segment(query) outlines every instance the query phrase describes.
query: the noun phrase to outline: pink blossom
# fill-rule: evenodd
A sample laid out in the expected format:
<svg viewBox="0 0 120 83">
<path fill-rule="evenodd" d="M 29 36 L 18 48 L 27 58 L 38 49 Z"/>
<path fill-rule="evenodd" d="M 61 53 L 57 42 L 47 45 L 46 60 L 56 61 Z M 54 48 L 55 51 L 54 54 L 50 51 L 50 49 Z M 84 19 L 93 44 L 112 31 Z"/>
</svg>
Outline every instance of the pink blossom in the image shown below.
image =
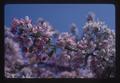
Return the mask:
<svg viewBox="0 0 120 83">
<path fill-rule="evenodd" d="M 27 24 L 31 23 L 31 21 L 28 16 L 25 16 L 25 23 Z"/>
<path fill-rule="evenodd" d="M 24 19 L 20 19 L 20 23 L 21 25 L 25 25 L 25 20 Z"/>
<path fill-rule="evenodd" d="M 102 78 L 103 71 L 107 71 L 106 67 L 109 66 L 111 70 L 110 76 L 109 77 L 113 76 L 114 70 L 111 69 L 116 67 L 114 66 L 115 62 L 115 51 L 116 53 L 115 46 L 115 32 L 113 31 L 107 26 L 102 22 L 98 20 L 97 21 L 95 20 L 93 15 L 89 15 L 88 14 L 87 21 L 83 27 L 84 32 L 78 40 L 74 33 L 78 31 L 75 24 L 72 24 L 71 32 L 63 32 L 61 33 L 55 30 L 53 26 L 52 26 L 46 21 L 42 19 L 39 19 L 39 23 L 38 21 L 37 24 L 33 25 L 31 21 L 27 15 L 24 19 L 18 19 L 14 18 L 10 29 L 6 29 L 6 26 L 5 29 L 5 76 L 8 78 Z M 57 34 L 56 38 L 53 36 Z M 10 72 L 13 71 L 13 73 Z"/>
<path fill-rule="evenodd" d="M 20 20 L 15 18 L 13 18 L 12 27 L 15 28 L 19 25 L 20 25 Z"/>
</svg>

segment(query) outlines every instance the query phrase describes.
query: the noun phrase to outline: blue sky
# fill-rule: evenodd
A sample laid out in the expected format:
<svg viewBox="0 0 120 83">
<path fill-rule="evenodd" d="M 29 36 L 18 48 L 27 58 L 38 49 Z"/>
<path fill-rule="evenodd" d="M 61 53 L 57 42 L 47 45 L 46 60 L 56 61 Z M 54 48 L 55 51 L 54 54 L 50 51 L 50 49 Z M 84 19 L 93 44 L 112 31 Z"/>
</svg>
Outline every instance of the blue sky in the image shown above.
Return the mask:
<svg viewBox="0 0 120 83">
<path fill-rule="evenodd" d="M 86 17 L 89 11 L 90 12 L 94 12 L 96 14 L 96 18 L 98 18 L 104 21 L 110 28 L 115 29 L 115 9 L 114 5 L 110 4 L 9 4 L 5 5 L 4 20 L 5 18 L 5 26 L 10 27 L 10 23 L 11 23 L 13 17 L 20 18 L 24 18 L 25 16 L 29 16 L 33 21 L 34 24 L 38 18 L 41 17 L 50 22 L 50 24 L 54 26 L 58 31 L 63 32 L 69 31 L 69 29 L 71 25 L 71 23 L 76 23 L 76 24 L 81 32 L 81 29 L 83 25 L 84 25 L 86 21 Z"/>
</svg>

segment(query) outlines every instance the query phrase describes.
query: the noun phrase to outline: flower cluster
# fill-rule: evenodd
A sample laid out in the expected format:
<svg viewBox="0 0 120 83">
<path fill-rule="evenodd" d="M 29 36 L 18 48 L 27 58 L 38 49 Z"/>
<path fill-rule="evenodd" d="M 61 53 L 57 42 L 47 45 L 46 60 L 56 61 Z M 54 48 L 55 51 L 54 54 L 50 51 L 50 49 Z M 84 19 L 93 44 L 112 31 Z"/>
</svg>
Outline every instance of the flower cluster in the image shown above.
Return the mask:
<svg viewBox="0 0 120 83">
<path fill-rule="evenodd" d="M 75 37 L 68 33 L 68 32 L 65 32 L 61 33 L 58 37 L 58 42 L 57 42 L 59 46 L 64 47 L 69 45 L 72 46 L 76 46 Z"/>
<path fill-rule="evenodd" d="M 72 24 L 72 26 L 70 30 L 70 32 L 64 32 L 60 33 L 53 28 L 47 21 L 41 18 L 39 18 L 36 24 L 33 24 L 31 19 L 27 16 L 23 19 L 18 19 L 14 18 L 13 20 L 10 28 L 5 27 L 5 77 L 10 78 L 102 78 L 115 77 L 115 32 L 109 28 L 106 24 L 101 21 L 97 20 L 96 22 L 94 15 L 89 14 L 87 18 L 87 22 L 86 23 L 83 27 L 83 33 L 81 37 L 79 35 L 78 29 L 75 24 Z"/>
</svg>

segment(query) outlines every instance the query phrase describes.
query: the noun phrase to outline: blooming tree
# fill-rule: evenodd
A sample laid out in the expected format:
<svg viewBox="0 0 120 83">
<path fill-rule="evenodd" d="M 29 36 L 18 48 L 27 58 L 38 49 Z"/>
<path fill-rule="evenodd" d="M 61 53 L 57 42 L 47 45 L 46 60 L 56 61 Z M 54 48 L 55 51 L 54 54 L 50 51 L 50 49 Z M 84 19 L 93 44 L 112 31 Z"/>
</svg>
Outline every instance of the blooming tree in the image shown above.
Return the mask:
<svg viewBox="0 0 120 83">
<path fill-rule="evenodd" d="M 95 16 L 93 14 L 89 14 L 87 18 L 87 21 L 83 27 L 83 34 L 81 34 L 81 38 L 77 26 L 73 23 L 70 29 L 70 32 L 63 32 L 61 33 L 54 29 L 52 25 L 51 25 L 45 20 L 41 18 L 39 18 L 36 24 L 33 24 L 31 19 L 27 16 L 23 19 L 18 19 L 14 18 L 13 20 L 10 28 L 5 27 L 5 77 L 10 78 L 102 78 L 115 77 L 115 32 L 108 27 L 105 23 L 99 20 L 95 20 Z"/>
</svg>

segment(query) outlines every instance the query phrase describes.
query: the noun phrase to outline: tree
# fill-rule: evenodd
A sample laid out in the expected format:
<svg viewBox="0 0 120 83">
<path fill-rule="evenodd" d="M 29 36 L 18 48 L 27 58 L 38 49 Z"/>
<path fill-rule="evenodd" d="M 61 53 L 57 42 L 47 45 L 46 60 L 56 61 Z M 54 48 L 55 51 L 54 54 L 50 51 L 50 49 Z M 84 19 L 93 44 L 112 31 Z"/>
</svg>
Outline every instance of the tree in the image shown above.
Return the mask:
<svg viewBox="0 0 120 83">
<path fill-rule="evenodd" d="M 38 20 L 36 25 L 33 25 L 31 19 L 27 16 L 23 19 L 18 19 L 14 18 L 12 24 L 13 25 L 9 28 L 5 28 L 5 76 L 9 78 L 36 78 L 34 77 L 41 78 L 45 78 L 49 77 L 56 78 L 63 78 L 61 77 L 68 78 L 100 78 L 107 77 L 105 78 L 114 77 L 115 75 L 115 32 L 109 28 L 106 24 L 99 20 L 95 20 L 95 15 L 90 13 L 87 18 L 87 21 L 83 27 L 83 33 L 81 38 L 80 38 L 77 26 L 74 22 L 70 28 L 70 32 L 63 32 L 61 33 L 56 30 L 45 20 L 41 18 Z M 59 48 L 62 51 L 58 51 Z M 69 73 L 74 73 L 72 77 L 72 74 Z M 12 60 L 15 59 L 17 60 Z M 10 68 L 8 67 L 11 66 Z M 12 71 L 14 72 L 9 72 Z"/>
</svg>

